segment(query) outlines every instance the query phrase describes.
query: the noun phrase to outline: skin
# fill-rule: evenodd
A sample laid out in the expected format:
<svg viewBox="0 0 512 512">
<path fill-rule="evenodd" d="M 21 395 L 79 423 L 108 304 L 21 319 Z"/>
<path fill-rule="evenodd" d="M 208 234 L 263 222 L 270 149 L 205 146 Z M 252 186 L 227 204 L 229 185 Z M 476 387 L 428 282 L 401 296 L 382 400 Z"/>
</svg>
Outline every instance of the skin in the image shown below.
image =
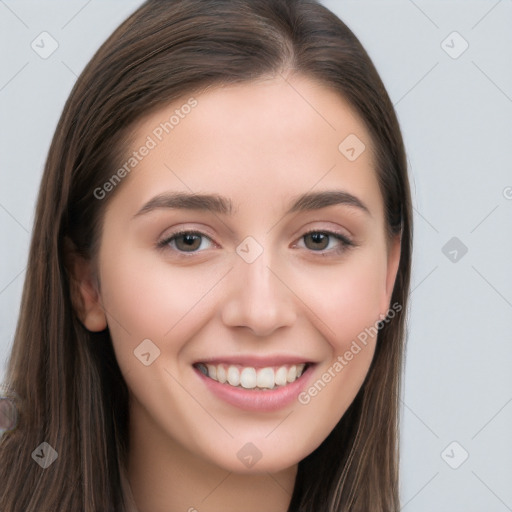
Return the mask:
<svg viewBox="0 0 512 512">
<path fill-rule="evenodd" d="M 316 363 L 308 383 L 315 383 L 366 327 L 372 326 L 387 312 L 399 262 L 400 241 L 386 239 L 383 201 L 375 174 L 370 137 L 363 123 L 339 94 L 303 76 L 267 78 L 241 85 L 214 88 L 195 96 L 198 104 L 136 167 L 108 200 L 95 274 L 87 261 L 75 266 L 82 291 L 80 313 L 84 324 L 91 332 L 109 328 L 118 361 L 130 391 L 130 444 L 128 478 L 139 512 L 188 511 L 285 511 L 289 504 L 299 461 L 313 451 L 334 428 L 356 395 L 368 371 L 376 343 L 375 337 L 306 405 L 295 401 L 281 410 L 269 412 L 244 411 L 217 398 L 207 390 L 191 364 L 211 357 L 236 354 L 253 355 L 284 354 L 303 357 Z M 136 215 L 151 198 L 169 192 L 220 194 L 232 201 L 232 214 L 162 207 Z M 368 212 L 344 203 L 298 213 L 286 213 L 291 203 L 302 193 L 341 190 L 356 196 L 368 208 Z M 188 100 L 189 96 L 143 119 L 136 127 L 131 151 L 141 147 L 157 126 Z M 180 253 L 175 244 L 158 249 L 157 244 L 182 228 L 207 234 L 196 253 Z M 337 231 L 357 245 L 345 247 L 331 236 L 326 250 L 307 242 L 303 235 L 309 231 Z M 355 161 L 349 161 L 337 148 L 349 134 L 355 134 L 367 147 Z M 264 251 L 253 263 L 246 263 L 235 250 L 248 235 L 254 238 Z M 143 339 L 149 339 L 160 349 L 160 356 L 147 367 L 133 354 Z M 236 454 L 249 441 L 258 448 L 262 459 L 248 469 Z"/>
</svg>

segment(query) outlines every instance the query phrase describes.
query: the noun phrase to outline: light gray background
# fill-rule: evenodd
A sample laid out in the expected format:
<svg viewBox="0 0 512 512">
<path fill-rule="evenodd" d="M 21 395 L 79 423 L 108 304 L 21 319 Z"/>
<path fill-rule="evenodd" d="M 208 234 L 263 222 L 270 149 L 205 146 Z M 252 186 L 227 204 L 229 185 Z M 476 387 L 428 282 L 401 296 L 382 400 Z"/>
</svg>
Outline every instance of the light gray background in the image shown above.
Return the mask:
<svg viewBox="0 0 512 512">
<path fill-rule="evenodd" d="M 396 108 L 407 146 L 415 214 L 415 246 L 401 441 L 402 463 L 401 469 L 403 509 L 408 512 L 512 512 L 512 346 L 511 342 L 512 294 L 512 55 L 512 0 L 488 1 L 397 1 L 327 0 L 323 3 L 336 12 L 358 36 L 377 66 Z M 24 277 L 33 213 L 39 182 L 50 141 L 63 106 L 75 80 L 96 49 L 125 17 L 141 4 L 141 0 L 37 1 L 0 0 L 0 376 L 1 381 L 13 336 Z M 32 50 L 31 43 L 45 30 L 59 43 L 58 50 L 45 60 Z M 458 238 L 459 249 L 451 247 L 442 249 L 453 236 Z M 457 58 L 453 58 L 464 46 L 464 39 L 470 47 Z M 469 458 L 456 469 L 451 468 L 462 461 L 467 451 Z M 462 257 L 460 242 L 469 250 Z"/>
</svg>

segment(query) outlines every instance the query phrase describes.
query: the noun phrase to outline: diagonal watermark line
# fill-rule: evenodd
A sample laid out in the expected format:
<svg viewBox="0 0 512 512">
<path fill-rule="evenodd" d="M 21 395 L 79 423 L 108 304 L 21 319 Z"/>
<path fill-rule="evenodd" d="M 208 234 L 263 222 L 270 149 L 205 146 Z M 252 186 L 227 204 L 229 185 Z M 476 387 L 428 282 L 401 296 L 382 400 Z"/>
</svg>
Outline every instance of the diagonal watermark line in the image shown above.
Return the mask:
<svg viewBox="0 0 512 512">
<path fill-rule="evenodd" d="M 187 315 L 214 289 L 235 267 L 231 267 L 223 276 L 219 278 L 215 284 L 209 289 L 191 306 L 189 310 L 182 315 L 164 335 L 165 338 Z"/>
<path fill-rule="evenodd" d="M 2 208 L 17 224 L 28 234 L 30 234 L 29 230 L 24 227 L 9 211 L 1 204 L 0 203 L 0 208 Z"/>
<path fill-rule="evenodd" d="M 512 398 L 511 398 L 482 426 L 473 436 L 471 439 L 472 440 L 484 430 L 501 412 L 511 401 L 512 403 Z"/>
<path fill-rule="evenodd" d="M 109 317 L 113 319 L 118 325 L 120 327 L 130 336 L 131 336 L 131 332 L 129 332 L 119 320 L 115 317 L 104 307 L 102 303 L 99 303 L 100 306 L 104 313 L 106 317 Z"/>
<path fill-rule="evenodd" d="M 201 503 L 203 503 L 231 476 L 234 473 L 230 472 L 209 492 L 202 500 Z M 188 510 L 192 512 L 192 508 Z"/>
<path fill-rule="evenodd" d="M 61 27 L 61 30 L 65 28 L 70 22 L 78 16 L 83 10 L 92 0 L 88 0 L 70 19 Z"/>
<path fill-rule="evenodd" d="M 190 186 L 181 179 L 172 168 L 165 163 L 163 165 L 192 193 L 195 193 Z M 216 212 L 209 212 L 211 213 L 215 216 L 217 220 L 223 224 L 227 229 L 230 233 L 232 230 Z"/>
<path fill-rule="evenodd" d="M 61 63 L 77 78 L 78 78 L 78 74 L 74 71 L 72 70 L 70 66 L 63 61 L 61 59 Z"/>
<path fill-rule="evenodd" d="M 439 475 L 439 472 L 437 472 L 431 479 L 427 481 L 428 482 L 421 487 L 405 504 L 401 506 L 400 510 L 402 510 L 413 500 Z"/>
<path fill-rule="evenodd" d="M 266 438 L 268 438 L 283 422 L 288 419 L 288 418 L 294 411 L 293 409 L 289 414 L 272 429 L 265 437 Z"/>
<path fill-rule="evenodd" d="M 5 2 L 4 0 L 0 0 L 0 3 L 4 5 L 28 30 L 29 28 L 29 26 L 24 22 L 22 18 L 15 13 Z"/>
<path fill-rule="evenodd" d="M 410 290 L 409 295 L 409 296 L 426 280 L 438 267 L 438 265 L 436 265 L 416 286 L 412 289 Z"/>
<path fill-rule="evenodd" d="M 476 226 L 469 232 L 472 233 L 488 218 L 499 206 L 498 204 L 494 209 L 489 212 Z"/>
<path fill-rule="evenodd" d="M 163 165 L 186 187 L 189 191 L 193 193 L 193 192 L 192 188 L 179 177 L 172 168 L 165 163 Z"/>
<path fill-rule="evenodd" d="M 428 221 L 428 219 L 424 216 L 414 207 L 413 206 L 413 210 L 429 225 L 436 233 L 440 233 L 432 223 Z"/>
<path fill-rule="evenodd" d="M 98 304 L 107 318 L 109 317 L 117 323 L 119 327 L 123 329 L 130 337 L 131 333 L 125 328 L 121 322 L 116 319 L 104 306 L 101 300 L 97 300 Z M 70 275 L 70 282 L 74 282 L 76 286 L 78 286 L 82 294 L 88 295 L 92 301 L 96 301 L 95 297 L 91 297 L 91 295 L 81 282 L 80 282 L 74 277 Z"/>
<path fill-rule="evenodd" d="M 9 80 L 1 87 L 0 88 L 0 92 L 11 82 L 24 70 L 27 65 L 28 67 L 29 62 L 27 61 Z"/>
<path fill-rule="evenodd" d="M 495 492 L 480 478 L 472 469 L 472 472 L 477 479 L 497 498 L 509 511 L 512 511 L 512 508 L 510 508 Z"/>
<path fill-rule="evenodd" d="M 497 288 L 492 285 L 476 268 L 472 265 L 473 270 L 494 290 L 510 307 L 512 307 L 512 303 L 504 296 L 497 290 Z"/>
<path fill-rule="evenodd" d="M 335 132 L 336 128 L 318 111 L 301 93 L 284 77 L 282 73 L 280 73 L 280 75 L 293 90 L 311 107 Z"/>
<path fill-rule="evenodd" d="M 429 427 L 429 426 L 418 414 L 414 412 L 410 406 L 408 406 L 402 398 L 398 397 L 401 403 L 429 430 L 435 437 L 439 439 L 439 437 L 433 429 Z"/>
<path fill-rule="evenodd" d="M 292 496 L 292 493 L 287 489 L 276 479 L 274 475 L 268 472 L 266 472 L 266 473 L 287 495 Z"/>
<path fill-rule="evenodd" d="M 498 86 L 496 82 L 488 75 L 473 61 L 471 61 L 474 66 L 494 85 L 511 103 L 512 101 L 512 97 L 508 96 L 506 92 Z"/>
<path fill-rule="evenodd" d="M 267 267 L 270 271 L 288 290 L 307 308 L 318 320 L 324 324 L 327 329 L 336 337 L 336 333 L 314 312 L 289 286 L 267 265 Z"/>
<path fill-rule="evenodd" d="M 471 27 L 471 31 L 472 30 L 484 20 L 501 2 L 503 0 L 498 0 L 480 19 Z"/>
<path fill-rule="evenodd" d="M 408 0 L 426 17 L 438 30 L 439 28 L 439 26 L 433 21 L 431 17 L 426 14 L 413 0 Z"/>
<path fill-rule="evenodd" d="M 332 170 L 337 166 L 334 163 L 328 171 L 324 173 L 324 175 L 319 178 L 316 183 L 313 184 L 307 192 L 311 192 Z M 274 227 L 278 225 L 285 217 L 286 216 L 283 216 L 277 220 L 267 231 L 267 234 L 274 229 Z"/>
<path fill-rule="evenodd" d="M 401 96 L 399 100 L 394 103 L 395 108 L 412 90 L 414 90 L 434 69 L 438 66 L 439 62 L 440 61 L 438 61 L 409 89 L 406 93 Z"/>
<path fill-rule="evenodd" d="M 233 440 L 234 436 L 206 409 L 192 393 L 188 390 L 165 368 L 164 367 L 164 371 L 183 389 L 201 408 L 220 426 Z"/>
<path fill-rule="evenodd" d="M 26 271 L 26 267 L 25 267 L 5 286 L 0 291 L 0 295 L 19 277 L 22 273 Z"/>
</svg>

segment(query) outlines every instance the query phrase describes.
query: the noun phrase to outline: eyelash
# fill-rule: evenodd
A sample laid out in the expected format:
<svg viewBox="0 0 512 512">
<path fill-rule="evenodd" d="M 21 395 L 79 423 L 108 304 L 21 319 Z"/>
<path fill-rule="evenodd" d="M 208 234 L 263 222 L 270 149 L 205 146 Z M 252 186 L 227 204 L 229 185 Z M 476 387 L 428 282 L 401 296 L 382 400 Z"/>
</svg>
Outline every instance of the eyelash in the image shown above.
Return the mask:
<svg viewBox="0 0 512 512">
<path fill-rule="evenodd" d="M 329 236 L 334 238 L 340 242 L 340 246 L 335 249 L 331 249 L 315 251 L 310 249 L 310 252 L 325 256 L 329 253 L 340 254 L 353 247 L 357 247 L 357 244 L 342 234 L 328 230 L 311 230 L 304 233 L 300 238 L 301 240 L 308 235 L 313 234 L 320 234 Z M 214 243 L 212 239 L 207 235 L 199 231 L 187 230 L 183 230 L 172 234 L 157 243 L 157 247 L 162 250 L 164 250 L 169 247 L 171 243 L 181 236 L 192 235 L 199 236 L 207 239 Z M 182 251 L 176 248 L 171 248 L 171 250 L 175 251 L 186 257 L 189 257 L 201 251 L 196 250 L 192 251 Z"/>
<path fill-rule="evenodd" d="M 313 230 L 308 231 L 301 236 L 300 239 L 301 240 L 308 235 L 313 234 L 321 234 L 326 235 L 335 239 L 341 244 L 338 248 L 318 251 L 310 250 L 311 252 L 316 253 L 323 255 L 330 253 L 340 254 L 351 248 L 356 246 L 355 242 L 354 242 L 344 235 L 341 234 L 334 231 L 326 230 L 318 230 L 313 229 Z"/>
</svg>

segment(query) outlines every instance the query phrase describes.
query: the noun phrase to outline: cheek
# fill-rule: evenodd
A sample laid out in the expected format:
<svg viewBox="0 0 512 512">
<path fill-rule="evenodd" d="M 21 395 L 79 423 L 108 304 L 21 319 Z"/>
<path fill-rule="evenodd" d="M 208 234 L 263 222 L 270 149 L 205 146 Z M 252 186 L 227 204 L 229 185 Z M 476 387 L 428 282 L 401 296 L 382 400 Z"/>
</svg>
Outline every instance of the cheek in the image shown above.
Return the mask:
<svg viewBox="0 0 512 512">
<path fill-rule="evenodd" d="M 330 429 L 334 428 L 358 392 L 366 376 L 374 354 L 378 331 L 377 327 L 383 295 L 385 291 L 385 266 L 382 258 L 374 257 L 372 251 L 367 251 L 337 267 L 318 269 L 317 273 L 302 274 L 296 278 L 300 283 L 300 295 L 305 298 L 310 320 L 323 335 L 330 346 L 330 356 L 318 370 L 317 375 L 299 399 L 299 403 L 308 410 L 308 414 L 323 416 Z M 319 427 L 318 433 L 319 439 L 324 431 Z"/>
<path fill-rule="evenodd" d="M 309 289 L 307 305 L 314 314 L 309 314 L 317 326 L 330 346 L 330 357 L 323 362 L 308 385 L 298 398 L 300 415 L 296 417 L 321 418 L 312 429 L 310 440 L 314 445 L 319 445 L 338 423 L 356 396 L 367 375 L 374 354 L 377 335 L 376 323 L 379 319 L 379 307 L 382 290 L 382 277 L 378 265 L 362 265 L 360 260 L 357 266 L 348 265 L 331 276 L 331 280 L 323 280 L 323 290 L 308 283 L 303 285 L 304 290 Z"/>
<path fill-rule="evenodd" d="M 340 341 L 342 345 L 348 340 L 357 336 L 362 329 L 373 323 L 378 319 L 381 290 L 376 280 L 377 276 L 368 272 L 357 272 L 353 271 L 344 276 L 337 284 L 333 283 L 330 287 L 328 299 L 323 301 L 325 314 L 336 336 L 336 340 Z"/>
<path fill-rule="evenodd" d="M 134 339 L 153 338 L 161 340 L 165 337 L 193 311 L 200 306 L 202 300 L 222 277 L 222 270 L 190 268 L 174 268 L 163 261 L 148 260 L 134 250 L 131 256 L 125 256 L 114 261 L 103 261 L 102 272 L 102 294 L 103 304 L 110 318 L 109 326 L 116 331 L 124 331 Z"/>
<path fill-rule="evenodd" d="M 371 254 L 361 254 L 360 257 L 354 257 L 344 265 L 320 268 L 300 273 L 294 278 L 300 295 L 311 312 L 311 319 L 317 318 L 316 323 L 318 329 L 322 332 L 336 354 L 344 352 L 353 340 L 366 328 L 373 325 L 378 321 L 383 297 L 385 293 L 385 269 L 381 259 L 372 257 Z"/>
</svg>

